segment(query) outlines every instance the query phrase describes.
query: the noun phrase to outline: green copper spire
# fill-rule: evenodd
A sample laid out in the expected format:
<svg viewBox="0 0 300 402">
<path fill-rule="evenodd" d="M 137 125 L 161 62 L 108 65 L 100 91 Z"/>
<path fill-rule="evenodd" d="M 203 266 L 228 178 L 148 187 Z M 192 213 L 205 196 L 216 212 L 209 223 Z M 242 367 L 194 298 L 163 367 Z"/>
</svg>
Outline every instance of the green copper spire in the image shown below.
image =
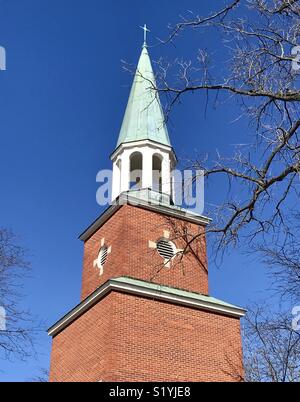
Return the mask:
<svg viewBox="0 0 300 402">
<path fill-rule="evenodd" d="M 129 142 L 145 140 L 151 140 L 167 146 L 171 146 L 165 121 L 158 93 L 154 90 L 156 83 L 151 63 L 147 49 L 147 45 L 145 40 L 139 61 L 125 114 L 119 137 L 117 146 Z"/>
</svg>

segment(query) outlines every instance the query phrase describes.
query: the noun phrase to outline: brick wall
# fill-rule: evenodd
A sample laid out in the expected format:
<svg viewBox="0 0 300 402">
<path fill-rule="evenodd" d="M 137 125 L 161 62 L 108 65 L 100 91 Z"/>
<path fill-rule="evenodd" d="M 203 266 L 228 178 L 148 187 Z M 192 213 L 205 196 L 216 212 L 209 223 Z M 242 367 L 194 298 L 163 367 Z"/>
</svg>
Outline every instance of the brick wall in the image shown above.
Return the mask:
<svg viewBox="0 0 300 402">
<path fill-rule="evenodd" d="M 52 346 L 50 372 L 50 381 L 68 382 L 70 381 L 97 382 L 101 378 L 106 375 L 106 371 L 109 364 L 109 359 L 111 355 L 111 323 L 112 319 L 111 314 L 111 304 L 110 295 L 103 300 L 70 325 L 62 332 L 52 339 Z"/>
<path fill-rule="evenodd" d="M 84 299 L 108 279 L 123 276 L 128 276 L 143 280 L 150 281 L 204 294 L 208 294 L 208 281 L 205 236 L 205 231 L 204 227 L 185 222 L 179 219 L 167 219 L 164 215 L 134 206 L 126 205 L 120 209 L 89 239 L 85 242 L 84 251 L 82 286 L 81 300 Z M 171 240 L 180 237 L 176 231 L 185 232 L 192 235 L 203 233 L 182 260 L 177 256 L 169 269 L 163 266 L 164 261 L 158 254 L 156 250 L 149 248 L 149 240 L 156 242 L 159 238 L 163 237 L 164 230 L 170 231 Z M 112 247 L 112 252 L 109 256 L 104 267 L 104 274 L 100 277 L 99 269 L 93 267 L 93 262 L 97 258 L 103 237 L 105 240 L 105 244 Z M 179 250 L 186 246 L 186 241 L 180 240 L 173 240 Z"/>
<path fill-rule="evenodd" d="M 89 382 L 106 381 L 237 381 L 238 375 L 242 375 L 241 356 L 240 324 L 238 319 L 162 302 L 116 292 L 111 292 L 108 296 L 79 318 L 53 339 L 53 345 L 50 381 L 85 381 Z"/>
</svg>

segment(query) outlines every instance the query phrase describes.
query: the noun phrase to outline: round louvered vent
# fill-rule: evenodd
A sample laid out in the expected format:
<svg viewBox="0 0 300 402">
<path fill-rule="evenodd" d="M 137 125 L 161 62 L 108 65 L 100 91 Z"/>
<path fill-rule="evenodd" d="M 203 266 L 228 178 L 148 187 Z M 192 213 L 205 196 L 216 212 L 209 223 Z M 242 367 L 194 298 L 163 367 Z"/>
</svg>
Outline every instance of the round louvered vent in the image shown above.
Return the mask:
<svg viewBox="0 0 300 402">
<path fill-rule="evenodd" d="M 106 246 L 103 246 L 100 250 L 98 258 L 98 262 L 100 263 L 100 266 L 104 266 L 107 260 L 108 250 Z"/>
<path fill-rule="evenodd" d="M 169 260 L 173 258 L 175 254 L 175 249 L 176 249 L 173 243 L 167 240 L 159 240 L 157 243 L 157 250 L 160 256 L 167 260 Z"/>
</svg>

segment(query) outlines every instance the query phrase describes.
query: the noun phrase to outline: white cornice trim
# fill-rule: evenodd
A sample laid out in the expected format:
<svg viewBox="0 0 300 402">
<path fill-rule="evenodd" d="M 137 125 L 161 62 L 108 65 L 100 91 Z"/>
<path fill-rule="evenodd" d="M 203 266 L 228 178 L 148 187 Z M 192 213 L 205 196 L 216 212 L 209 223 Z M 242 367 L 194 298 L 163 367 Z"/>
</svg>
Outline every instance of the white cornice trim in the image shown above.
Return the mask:
<svg viewBox="0 0 300 402">
<path fill-rule="evenodd" d="M 131 196 L 129 191 L 128 193 L 122 193 L 119 198 L 115 200 L 116 204 L 112 205 L 98 218 L 79 236 L 80 241 L 85 241 L 91 237 L 114 213 L 124 205 L 130 205 L 135 207 L 142 208 L 172 217 L 188 221 L 195 224 L 207 226 L 211 221 L 211 219 L 207 217 L 199 215 L 190 214 L 187 210 L 183 210 L 172 208 L 172 206 L 168 206 L 161 204 L 151 204 L 146 201 L 136 197 Z"/>
<path fill-rule="evenodd" d="M 160 213 L 168 216 L 185 220 L 196 224 L 203 225 L 207 225 L 213 220 L 204 216 L 191 213 L 187 210 L 174 206 L 174 207 L 161 204 L 155 204 L 139 198 L 131 196 L 129 191 L 127 194 L 121 194 L 121 197 L 126 197 L 130 204 L 131 200 L 133 205 Z"/>
<path fill-rule="evenodd" d="M 98 217 L 79 237 L 80 241 L 85 241 L 91 237 L 100 227 L 104 225 L 106 221 L 110 219 L 110 217 L 116 213 L 123 205 L 119 205 L 115 204 L 117 205 L 112 205 L 105 210 L 100 217 Z"/>
<path fill-rule="evenodd" d="M 121 144 L 112 154 L 110 158 L 113 161 L 117 155 L 125 149 L 139 147 L 148 146 L 155 149 L 159 148 L 166 151 L 171 153 L 173 156 L 175 161 L 177 162 L 177 158 L 174 149 L 170 146 L 165 145 L 151 140 L 141 140 L 139 141 L 135 141 Z"/>
<path fill-rule="evenodd" d="M 177 295 L 169 291 L 164 286 L 161 290 L 159 286 L 155 289 L 147 287 L 146 283 L 135 284 L 122 282 L 117 279 L 112 279 L 104 284 L 91 295 L 61 319 L 48 330 L 48 335 L 53 337 L 60 332 L 107 295 L 110 291 L 115 291 L 134 295 L 185 306 L 237 318 L 242 318 L 245 314 L 245 310 L 237 307 L 205 300 L 200 300 L 201 296 L 199 294 L 199 298 Z"/>
</svg>

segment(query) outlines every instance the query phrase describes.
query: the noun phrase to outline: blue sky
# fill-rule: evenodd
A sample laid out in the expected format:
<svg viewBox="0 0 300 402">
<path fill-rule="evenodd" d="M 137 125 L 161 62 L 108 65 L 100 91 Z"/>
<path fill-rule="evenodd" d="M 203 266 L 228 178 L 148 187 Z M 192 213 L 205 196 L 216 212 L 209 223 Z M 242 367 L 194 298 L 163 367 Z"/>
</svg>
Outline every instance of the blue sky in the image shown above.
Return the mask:
<svg viewBox="0 0 300 402">
<path fill-rule="evenodd" d="M 121 60 L 137 63 L 144 35 L 138 27 L 146 22 L 152 31 L 149 40 L 150 44 L 156 44 L 155 36 L 163 37 L 168 33 L 167 24 L 176 22 L 181 14 L 191 10 L 204 15 L 220 5 L 221 1 L 177 0 L 144 1 L 55 0 L 1 0 L 0 5 L 0 45 L 5 47 L 7 52 L 7 72 L 0 71 L 0 181 L 1 185 L 0 210 L 0 226 L 12 228 L 21 238 L 21 242 L 28 248 L 33 271 L 31 278 L 26 280 L 22 306 L 29 308 L 50 325 L 79 301 L 83 247 L 77 236 L 102 212 L 95 199 L 97 187 L 96 174 L 101 169 L 110 168 L 109 156 L 115 147 L 127 100 L 132 77 L 122 70 Z M 232 150 L 232 144 L 243 142 L 251 134 L 244 122 L 233 122 L 238 112 L 235 105 L 229 103 L 217 109 L 210 107 L 205 115 L 205 95 L 195 95 L 187 97 L 183 104 L 174 109 L 170 126 L 171 141 L 179 157 L 191 156 L 195 150 L 213 155 L 217 149 L 228 155 Z M 264 290 L 267 286 L 264 270 L 258 261 L 249 259 L 239 250 L 233 250 L 218 269 L 210 262 L 210 286 L 212 295 L 243 306 L 254 300 L 266 297 Z M 217 58 L 222 59 L 222 45 L 217 36 L 195 32 L 177 41 L 176 47 L 163 45 L 150 47 L 151 57 L 156 61 L 160 56 L 169 59 L 194 57 L 199 48 L 214 47 Z M 0 362 L 0 381 L 27 381 L 36 375 L 41 367 L 48 368 L 51 342 L 46 333 L 39 336 L 38 357 L 25 362 Z M 207 202 L 214 203 L 226 188 L 220 182 L 217 187 L 211 186 L 206 193 Z"/>
</svg>

